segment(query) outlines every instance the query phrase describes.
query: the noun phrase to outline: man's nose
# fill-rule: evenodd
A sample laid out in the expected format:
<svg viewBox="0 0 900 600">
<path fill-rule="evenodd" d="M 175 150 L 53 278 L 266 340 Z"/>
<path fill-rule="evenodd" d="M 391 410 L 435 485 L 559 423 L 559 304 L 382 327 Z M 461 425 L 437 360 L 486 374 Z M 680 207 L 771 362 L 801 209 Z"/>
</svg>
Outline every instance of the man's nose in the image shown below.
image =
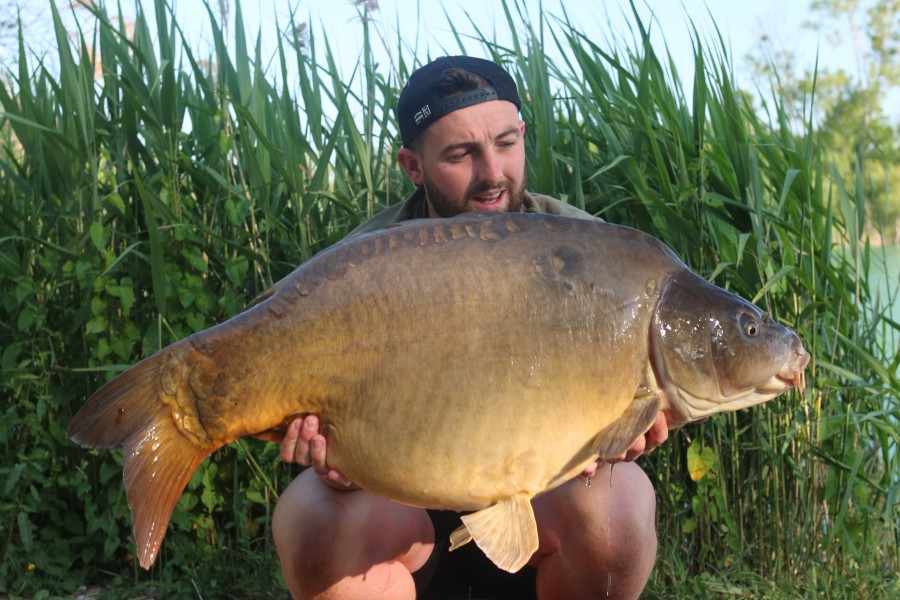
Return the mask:
<svg viewBox="0 0 900 600">
<path fill-rule="evenodd" d="M 496 152 L 490 150 L 481 154 L 477 167 L 478 170 L 476 174 L 477 178 L 482 182 L 492 184 L 500 181 L 503 177 L 503 162 L 501 158 Z"/>
</svg>

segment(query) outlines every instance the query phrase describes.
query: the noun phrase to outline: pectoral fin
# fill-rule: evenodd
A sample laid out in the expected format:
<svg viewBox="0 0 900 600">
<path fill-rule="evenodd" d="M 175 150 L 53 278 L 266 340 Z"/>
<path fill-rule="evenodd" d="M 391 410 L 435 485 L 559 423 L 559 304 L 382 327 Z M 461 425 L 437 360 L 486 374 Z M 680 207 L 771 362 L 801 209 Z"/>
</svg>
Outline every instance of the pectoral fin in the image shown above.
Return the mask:
<svg viewBox="0 0 900 600">
<path fill-rule="evenodd" d="M 660 408 L 659 396 L 653 395 L 642 398 L 636 398 L 621 416 L 603 430 L 597 437 L 592 446 L 594 453 L 602 459 L 614 458 L 626 452 L 631 445 L 653 425 Z"/>
<path fill-rule="evenodd" d="M 523 494 L 518 494 L 482 510 L 462 517 L 463 525 L 451 534 L 451 551 L 473 540 L 484 553 L 500 568 L 509 572 L 515 572 L 524 567 L 538 547 L 538 535 L 537 526 L 529 497 Z"/>
</svg>

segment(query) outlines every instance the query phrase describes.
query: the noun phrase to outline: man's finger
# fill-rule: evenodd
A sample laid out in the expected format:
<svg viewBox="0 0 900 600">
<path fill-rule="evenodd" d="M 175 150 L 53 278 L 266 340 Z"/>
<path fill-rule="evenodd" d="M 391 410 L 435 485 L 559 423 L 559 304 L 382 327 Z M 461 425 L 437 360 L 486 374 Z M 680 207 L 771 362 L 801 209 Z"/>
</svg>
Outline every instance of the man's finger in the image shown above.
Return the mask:
<svg viewBox="0 0 900 600">
<path fill-rule="evenodd" d="M 328 468 L 326 464 L 326 444 L 325 439 L 322 435 L 317 435 L 309 441 L 309 450 L 310 460 L 315 472 L 321 475 L 327 475 L 328 471 Z"/>
<path fill-rule="evenodd" d="M 594 461 L 587 466 L 581 473 L 581 477 L 593 477 L 596 473 L 598 466 L 598 462 Z"/>
<path fill-rule="evenodd" d="M 303 420 L 297 419 L 290 423 L 286 431 L 280 446 L 280 457 L 286 462 L 296 462 L 296 457 L 297 445 Z"/>
<path fill-rule="evenodd" d="M 648 431 L 645 436 L 646 437 L 648 450 L 656 447 L 665 442 L 668 438 L 668 429 L 666 417 L 663 413 L 659 413 L 655 422 Z"/>
<path fill-rule="evenodd" d="M 319 431 L 319 419 L 314 415 L 310 415 L 303 419 L 302 424 L 302 429 L 299 437 L 307 443 L 309 443 L 311 439 L 317 435 Z"/>
</svg>

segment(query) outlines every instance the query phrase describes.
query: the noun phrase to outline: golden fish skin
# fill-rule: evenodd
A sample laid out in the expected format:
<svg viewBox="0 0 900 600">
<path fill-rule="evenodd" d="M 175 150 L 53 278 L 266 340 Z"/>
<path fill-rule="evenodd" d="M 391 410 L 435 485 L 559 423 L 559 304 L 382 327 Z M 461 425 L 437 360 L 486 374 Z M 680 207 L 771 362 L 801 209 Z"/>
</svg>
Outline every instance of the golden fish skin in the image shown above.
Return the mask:
<svg viewBox="0 0 900 600">
<path fill-rule="evenodd" d="M 88 447 L 122 447 L 125 483 L 142 567 L 149 568 L 156 556 L 175 503 L 194 470 L 213 450 L 248 434 L 276 441 L 294 415 L 318 414 L 329 443 L 329 465 L 370 492 L 414 506 L 460 510 L 492 509 L 489 518 L 473 518 L 467 534 L 503 569 L 518 570 L 538 547 L 529 500 L 575 476 L 594 458 L 617 455 L 648 429 L 661 409 L 676 423 L 771 398 L 788 388 L 809 359 L 796 336 L 723 289 L 709 316 L 689 293 L 714 287 L 690 272 L 667 247 L 653 237 L 625 227 L 539 214 L 467 214 L 449 219 L 421 220 L 344 241 L 312 258 L 271 288 L 255 305 L 231 319 L 167 347 L 112 380 L 91 398 L 69 425 L 69 439 Z M 733 343 L 743 362 L 761 366 L 741 375 L 738 393 L 725 398 L 695 379 L 729 376 L 703 347 L 704 328 L 713 321 L 727 326 L 715 333 L 723 343 Z M 761 346 L 747 346 L 727 327 L 731 311 L 758 322 L 768 337 Z M 697 370 L 671 354 L 683 355 L 682 338 L 703 364 Z"/>
</svg>

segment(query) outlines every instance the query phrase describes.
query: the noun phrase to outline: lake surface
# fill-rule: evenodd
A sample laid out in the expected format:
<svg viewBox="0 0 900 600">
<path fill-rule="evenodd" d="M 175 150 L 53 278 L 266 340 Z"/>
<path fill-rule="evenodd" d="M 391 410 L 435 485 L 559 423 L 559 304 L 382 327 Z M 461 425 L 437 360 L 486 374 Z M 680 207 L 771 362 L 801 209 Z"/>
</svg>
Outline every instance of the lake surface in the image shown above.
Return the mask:
<svg viewBox="0 0 900 600">
<path fill-rule="evenodd" d="M 871 292 L 880 296 L 882 304 L 887 301 L 889 290 L 894 301 L 889 312 L 893 320 L 900 320 L 900 297 L 897 296 L 900 283 L 900 246 L 888 246 L 873 249 L 873 255 L 878 257 L 873 263 Z M 886 261 L 882 264 L 880 255 L 883 251 Z"/>
<path fill-rule="evenodd" d="M 878 297 L 882 307 L 887 301 L 889 292 L 893 301 L 888 311 L 888 316 L 895 321 L 900 321 L 900 294 L 897 289 L 900 285 L 900 246 L 887 246 L 883 248 L 873 249 L 873 254 L 879 257 L 874 262 L 870 281 L 873 298 Z M 885 328 L 884 333 L 889 348 L 893 347 L 896 352 L 900 352 L 900 333 L 896 330 L 891 331 Z M 882 251 L 885 259 L 882 264 L 881 257 Z M 900 373 L 900 365 L 897 372 Z"/>
</svg>

